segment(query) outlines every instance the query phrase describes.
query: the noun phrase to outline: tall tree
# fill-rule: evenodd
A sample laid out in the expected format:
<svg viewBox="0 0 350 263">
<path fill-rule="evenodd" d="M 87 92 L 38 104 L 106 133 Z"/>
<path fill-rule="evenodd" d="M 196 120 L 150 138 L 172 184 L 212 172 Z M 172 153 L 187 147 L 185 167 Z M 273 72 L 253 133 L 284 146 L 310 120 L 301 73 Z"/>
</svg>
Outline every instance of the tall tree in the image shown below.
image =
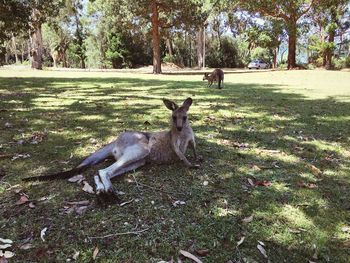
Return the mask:
<svg viewBox="0 0 350 263">
<path fill-rule="evenodd" d="M 239 0 L 241 6 L 252 12 L 257 12 L 264 16 L 280 19 L 284 21 L 285 25 L 288 35 L 288 69 L 296 68 L 296 48 L 297 40 L 298 22 L 300 18 L 309 12 L 309 10 L 320 0 L 292 0 L 288 1 L 278 0 Z"/>
<path fill-rule="evenodd" d="M 200 3 L 192 0 L 142 0 L 138 1 L 116 0 L 105 0 L 104 6 L 110 10 L 104 10 L 107 15 L 114 16 L 118 23 L 123 24 L 130 29 L 134 29 L 143 26 L 150 29 L 149 32 L 152 40 L 153 60 L 153 73 L 157 74 L 161 73 L 161 49 L 160 51 L 161 38 L 163 29 L 178 28 L 182 28 L 191 24 L 194 12 L 193 11 L 195 7 Z"/>
<path fill-rule="evenodd" d="M 42 60 L 43 46 L 42 29 L 42 25 L 49 17 L 53 17 L 57 15 L 60 8 L 63 4 L 63 0 L 52 0 L 48 1 L 42 0 L 29 0 L 29 4 L 31 11 L 29 23 L 30 29 L 31 50 L 32 62 L 32 68 L 37 69 L 42 69 Z"/>
</svg>

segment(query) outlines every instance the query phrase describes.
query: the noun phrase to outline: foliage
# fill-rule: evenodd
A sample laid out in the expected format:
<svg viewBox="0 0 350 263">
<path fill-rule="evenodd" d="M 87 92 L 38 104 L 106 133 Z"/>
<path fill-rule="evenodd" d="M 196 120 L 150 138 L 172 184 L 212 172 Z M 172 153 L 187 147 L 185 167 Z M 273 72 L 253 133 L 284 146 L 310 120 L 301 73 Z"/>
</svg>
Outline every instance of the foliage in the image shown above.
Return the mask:
<svg viewBox="0 0 350 263">
<path fill-rule="evenodd" d="M 254 60 L 256 59 L 261 60 L 267 63 L 271 63 L 272 59 L 272 57 L 271 53 L 269 49 L 260 47 L 256 47 L 256 48 L 252 50 L 251 59 Z"/>
</svg>

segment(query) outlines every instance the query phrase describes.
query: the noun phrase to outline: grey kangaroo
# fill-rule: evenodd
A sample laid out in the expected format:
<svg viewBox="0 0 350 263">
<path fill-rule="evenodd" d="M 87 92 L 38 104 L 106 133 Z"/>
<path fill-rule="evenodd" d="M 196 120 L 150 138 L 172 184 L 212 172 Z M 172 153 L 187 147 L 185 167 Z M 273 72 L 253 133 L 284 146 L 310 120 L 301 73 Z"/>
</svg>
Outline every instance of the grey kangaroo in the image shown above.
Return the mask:
<svg viewBox="0 0 350 263">
<path fill-rule="evenodd" d="M 212 70 L 214 71 L 210 74 L 208 73 L 204 73 L 203 80 L 208 80 L 208 87 L 211 87 L 213 83 L 214 82 L 218 82 L 218 87 L 219 89 L 223 88 L 224 84 L 224 73 L 222 69 L 216 68 L 218 69 Z"/>
<path fill-rule="evenodd" d="M 94 176 L 97 194 L 114 192 L 110 179 L 135 169 L 148 163 L 155 163 L 157 164 L 170 163 L 180 160 L 188 167 L 195 168 L 200 166 L 193 164 L 186 158 L 185 153 L 188 146 L 192 148 L 195 159 L 197 159 L 196 147 L 194 133 L 188 120 L 187 113 L 192 103 L 192 98 L 187 98 L 180 107 L 172 101 L 165 99 L 163 101 L 166 107 L 172 111 L 170 131 L 150 132 L 135 132 L 129 131 L 121 133 L 118 138 L 86 158 L 77 166 L 71 170 L 54 174 L 24 178 L 25 181 L 42 180 L 47 180 L 68 178 L 85 170 L 90 167 L 99 163 L 111 157 L 117 161 L 105 169 L 98 170 L 98 175 Z"/>
</svg>

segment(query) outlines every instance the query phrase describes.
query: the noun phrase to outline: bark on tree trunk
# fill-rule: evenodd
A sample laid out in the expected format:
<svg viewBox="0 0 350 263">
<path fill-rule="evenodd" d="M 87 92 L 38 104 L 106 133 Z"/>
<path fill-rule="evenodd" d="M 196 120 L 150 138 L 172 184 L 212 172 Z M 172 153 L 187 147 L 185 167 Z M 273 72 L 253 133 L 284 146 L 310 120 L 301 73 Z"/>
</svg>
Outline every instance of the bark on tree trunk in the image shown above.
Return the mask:
<svg viewBox="0 0 350 263">
<path fill-rule="evenodd" d="M 203 26 L 200 26 L 198 31 L 197 32 L 197 65 L 199 69 L 203 68 L 204 64 L 203 61 L 203 57 L 204 41 L 204 30 Z"/>
<path fill-rule="evenodd" d="M 273 65 L 272 66 L 274 69 L 277 68 L 277 61 L 278 47 L 276 47 L 275 49 L 274 47 L 273 54 Z"/>
<path fill-rule="evenodd" d="M 289 37 L 288 42 L 288 69 L 291 69 L 296 68 L 296 46 L 297 32 L 296 21 L 290 21 L 288 33 Z"/>
<path fill-rule="evenodd" d="M 173 56 L 173 52 L 172 45 L 170 38 L 167 37 L 166 40 L 166 45 L 169 55 L 170 56 L 172 57 Z"/>
<path fill-rule="evenodd" d="M 153 54 L 153 73 L 156 74 L 161 74 L 161 65 L 160 50 L 160 46 L 159 25 L 159 13 L 157 3 L 153 0 L 151 5 L 152 9 L 152 14 L 151 18 L 152 28 L 152 34 Z"/>
<path fill-rule="evenodd" d="M 17 51 L 16 39 L 15 36 L 12 36 L 12 43 L 15 56 L 16 65 L 19 61 Z"/>
<path fill-rule="evenodd" d="M 32 36 L 32 47 L 31 51 L 32 55 L 32 62 L 31 66 L 33 69 L 37 69 L 41 70 L 42 68 L 42 48 L 43 44 L 42 41 L 41 24 L 38 24 Z"/>
</svg>

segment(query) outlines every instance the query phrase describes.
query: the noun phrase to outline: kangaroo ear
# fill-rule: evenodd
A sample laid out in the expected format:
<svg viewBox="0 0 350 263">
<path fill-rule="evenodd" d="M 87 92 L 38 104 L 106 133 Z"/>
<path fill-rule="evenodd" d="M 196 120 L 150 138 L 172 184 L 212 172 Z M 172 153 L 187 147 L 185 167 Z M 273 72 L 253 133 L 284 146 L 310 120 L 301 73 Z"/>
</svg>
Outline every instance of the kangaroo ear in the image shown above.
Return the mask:
<svg viewBox="0 0 350 263">
<path fill-rule="evenodd" d="M 190 106 L 191 106 L 193 101 L 192 98 L 187 98 L 183 103 L 182 108 L 183 106 L 186 110 L 187 111 L 188 111 Z"/>
<path fill-rule="evenodd" d="M 178 107 L 178 105 L 172 101 L 171 101 L 167 99 L 163 99 L 163 102 L 168 109 L 173 111 L 177 109 Z"/>
</svg>

